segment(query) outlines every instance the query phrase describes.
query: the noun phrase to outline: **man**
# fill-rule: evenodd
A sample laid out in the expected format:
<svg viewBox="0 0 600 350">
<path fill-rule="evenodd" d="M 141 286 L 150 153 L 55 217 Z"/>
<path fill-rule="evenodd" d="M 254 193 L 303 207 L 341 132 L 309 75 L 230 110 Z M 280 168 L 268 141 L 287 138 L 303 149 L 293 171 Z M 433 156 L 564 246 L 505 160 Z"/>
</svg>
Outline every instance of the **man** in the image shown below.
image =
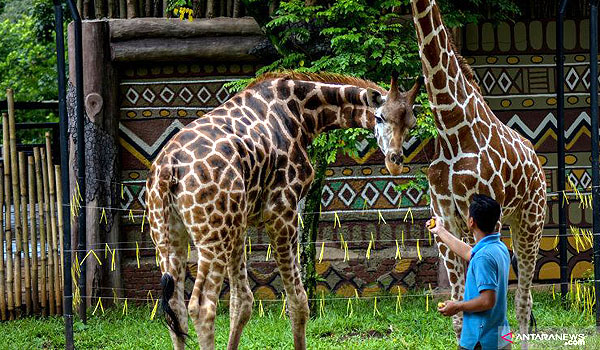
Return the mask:
<svg viewBox="0 0 600 350">
<path fill-rule="evenodd" d="M 501 207 L 493 198 L 483 195 L 474 195 L 469 209 L 468 228 L 473 233 L 476 243 L 473 248 L 444 229 L 442 220 L 434 217 L 435 223 L 429 221 L 428 228 L 436 235 L 455 253 L 469 263 L 466 279 L 464 301 L 447 301 L 437 310 L 445 316 L 452 316 L 463 311 L 463 325 L 460 340 L 460 348 L 472 350 L 509 349 L 511 344 L 500 337 L 510 332 L 507 316 L 507 290 L 510 258 L 505 244 L 501 242 L 499 233 L 495 229 L 501 214 Z"/>
</svg>

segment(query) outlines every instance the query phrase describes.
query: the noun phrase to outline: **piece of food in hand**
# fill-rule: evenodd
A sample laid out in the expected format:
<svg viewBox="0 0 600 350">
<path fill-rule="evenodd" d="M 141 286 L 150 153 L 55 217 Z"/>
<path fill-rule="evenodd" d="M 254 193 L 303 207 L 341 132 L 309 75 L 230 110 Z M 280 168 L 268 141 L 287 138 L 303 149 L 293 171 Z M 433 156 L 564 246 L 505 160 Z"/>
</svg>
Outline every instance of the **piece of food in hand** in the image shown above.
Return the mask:
<svg viewBox="0 0 600 350">
<path fill-rule="evenodd" d="M 433 218 L 428 221 L 428 226 L 427 224 L 428 229 L 434 229 L 436 226 L 436 222 L 435 218 Z"/>
<path fill-rule="evenodd" d="M 442 308 L 445 307 L 445 303 L 443 302 L 439 302 L 438 304 L 438 308 Z"/>
</svg>

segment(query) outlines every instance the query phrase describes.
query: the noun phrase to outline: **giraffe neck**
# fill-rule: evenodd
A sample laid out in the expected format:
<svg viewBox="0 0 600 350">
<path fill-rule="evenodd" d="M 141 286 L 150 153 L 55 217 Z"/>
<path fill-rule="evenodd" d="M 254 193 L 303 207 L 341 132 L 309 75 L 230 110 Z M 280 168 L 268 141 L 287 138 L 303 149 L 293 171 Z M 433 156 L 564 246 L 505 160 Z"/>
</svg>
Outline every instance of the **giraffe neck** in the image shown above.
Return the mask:
<svg viewBox="0 0 600 350">
<path fill-rule="evenodd" d="M 273 108 L 290 111 L 281 118 L 291 118 L 297 121 L 298 125 L 310 140 L 320 133 L 334 129 L 361 128 L 373 130 L 375 123 L 375 108 L 368 106 L 367 95 L 367 89 L 354 86 L 295 80 L 278 79 L 271 82 L 269 87 L 264 88 L 274 89 L 275 94 L 278 98 Z M 286 127 L 293 127 L 289 122 Z"/>
<path fill-rule="evenodd" d="M 442 21 L 441 13 L 435 0 L 412 0 L 412 10 L 420 52 L 424 75 L 426 79 L 426 86 L 436 119 L 436 124 L 442 135 L 446 132 L 452 133 L 457 126 L 466 123 L 471 123 L 475 113 L 469 113 L 475 97 L 482 102 L 481 96 L 473 80 L 472 73 L 458 53 L 451 40 L 450 34 Z"/>
</svg>

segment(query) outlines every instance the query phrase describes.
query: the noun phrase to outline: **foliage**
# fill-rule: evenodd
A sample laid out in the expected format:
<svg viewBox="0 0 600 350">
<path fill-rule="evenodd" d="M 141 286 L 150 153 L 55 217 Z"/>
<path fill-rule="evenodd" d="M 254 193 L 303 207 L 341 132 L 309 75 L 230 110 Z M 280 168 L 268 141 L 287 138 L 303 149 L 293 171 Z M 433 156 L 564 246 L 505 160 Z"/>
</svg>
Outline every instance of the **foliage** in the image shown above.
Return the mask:
<svg viewBox="0 0 600 350">
<path fill-rule="evenodd" d="M 440 5 L 444 18 L 445 23 L 450 27 L 460 26 L 469 23 L 476 23 L 483 20 L 489 20 L 493 22 L 506 21 L 512 21 L 522 13 L 518 5 L 523 3 L 512 0 L 442 0 Z"/>
<path fill-rule="evenodd" d="M 56 60 L 55 45 L 53 41 L 47 42 L 37 40 L 36 23 L 31 16 L 26 15 L 16 22 L 12 22 L 7 19 L 0 23 L 0 77 L 0 91 L 4 91 L 10 87 L 15 91 L 15 100 L 26 101 L 38 101 L 52 99 L 56 99 L 57 95 L 56 66 Z"/>
<path fill-rule="evenodd" d="M 438 300 L 429 300 L 430 311 L 425 312 L 425 298 L 405 296 L 402 301 L 402 309 L 395 313 L 395 298 L 380 298 L 377 303 L 381 316 L 373 313 L 373 300 L 352 300 L 353 316 L 347 316 L 347 300 L 330 300 L 326 295 L 323 316 L 309 321 L 307 328 L 307 348 L 321 350 L 338 350 L 359 349 L 363 350 L 422 349 L 438 350 L 454 348 L 456 342 L 450 318 L 441 316 L 431 308 Z M 74 326 L 75 346 L 80 349 L 171 349 L 171 342 L 164 322 L 158 319 L 150 320 L 151 306 L 135 305 L 130 301 L 128 315 L 122 315 L 122 306 L 107 309 L 104 315 L 98 309 L 95 315 L 89 314 L 87 326 L 76 319 Z M 64 322 L 62 317 L 56 316 L 45 318 L 30 318 L 0 323 L 0 348 L 29 349 L 64 349 Z M 241 348 L 249 350 L 278 349 L 291 349 L 293 342 L 289 318 L 280 318 L 281 302 L 263 302 L 265 314 L 263 318 L 259 316 L 257 299 L 252 317 L 242 335 Z M 572 309 L 563 309 L 558 298 L 554 301 L 550 292 L 534 292 L 534 310 L 541 332 L 563 333 L 569 326 L 577 334 L 586 333 L 586 348 L 592 349 L 600 347 L 600 337 L 593 332 L 594 318 Z M 229 328 L 229 317 L 226 303 L 220 303 L 216 321 L 215 341 L 217 350 L 226 348 Z M 508 302 L 508 319 L 512 329 L 518 329 L 514 313 L 513 292 L 510 292 Z M 189 348 L 198 348 L 195 330 L 190 319 Z M 537 341 L 534 348 L 545 349 L 557 348 L 554 346 L 541 346 Z M 405 294 L 416 294 L 423 291 L 409 291 Z"/>
</svg>

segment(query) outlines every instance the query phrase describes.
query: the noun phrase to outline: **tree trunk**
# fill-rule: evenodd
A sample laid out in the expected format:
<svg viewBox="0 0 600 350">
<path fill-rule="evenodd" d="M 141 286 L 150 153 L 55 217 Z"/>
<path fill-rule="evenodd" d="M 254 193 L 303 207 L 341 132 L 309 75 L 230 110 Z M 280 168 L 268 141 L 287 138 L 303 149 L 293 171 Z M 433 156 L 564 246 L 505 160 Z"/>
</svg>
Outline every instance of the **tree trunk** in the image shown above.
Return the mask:
<svg viewBox="0 0 600 350">
<path fill-rule="evenodd" d="M 144 0 L 145 2 L 145 16 L 147 17 L 151 17 L 152 15 L 152 0 Z"/>
<path fill-rule="evenodd" d="M 304 212 L 309 213 L 303 216 L 304 228 L 299 228 L 301 232 L 301 244 L 304 248 L 301 254 L 302 276 L 305 289 L 308 297 L 311 315 L 316 315 L 316 294 L 317 280 L 318 276 L 316 270 L 316 242 L 318 235 L 318 228 L 320 217 L 320 208 L 322 193 L 325 182 L 325 172 L 327 168 L 327 163 L 323 161 L 316 164 L 316 174 L 305 200 Z"/>
</svg>

